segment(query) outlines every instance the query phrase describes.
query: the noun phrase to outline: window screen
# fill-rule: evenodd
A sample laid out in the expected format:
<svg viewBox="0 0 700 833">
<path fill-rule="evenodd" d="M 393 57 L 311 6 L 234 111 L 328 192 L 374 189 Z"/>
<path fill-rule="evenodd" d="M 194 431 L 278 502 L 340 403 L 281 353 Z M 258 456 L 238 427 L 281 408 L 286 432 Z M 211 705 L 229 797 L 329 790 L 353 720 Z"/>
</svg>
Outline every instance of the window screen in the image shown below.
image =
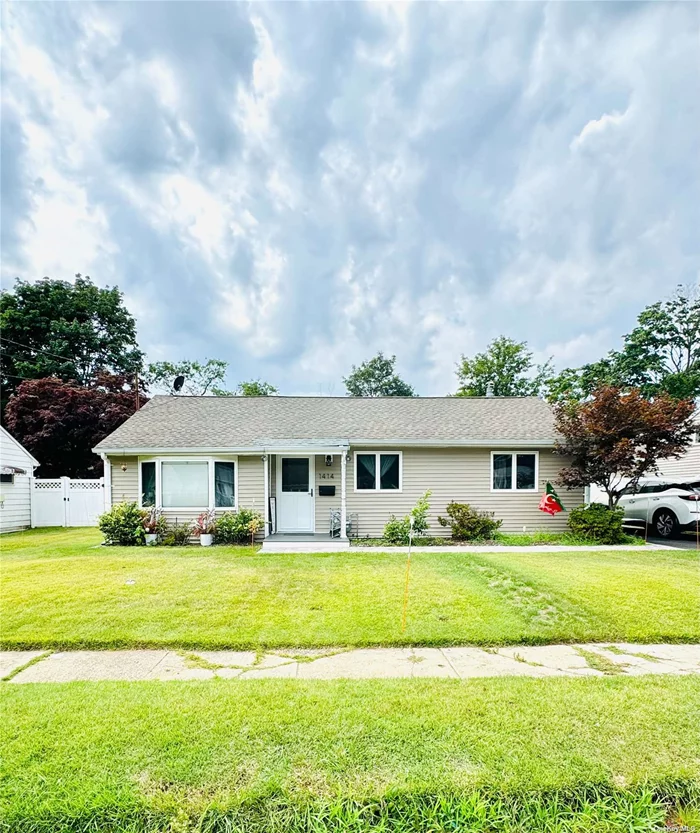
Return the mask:
<svg viewBox="0 0 700 833">
<path fill-rule="evenodd" d="M 143 462 L 141 465 L 141 503 L 143 507 L 155 506 L 156 502 L 156 462 Z"/>
<path fill-rule="evenodd" d="M 356 457 L 356 488 L 359 490 L 372 490 L 376 489 L 376 454 L 358 454 Z"/>
<path fill-rule="evenodd" d="M 232 462 L 215 462 L 215 478 L 214 482 L 215 498 L 215 507 L 235 507 L 235 464 Z"/>
<path fill-rule="evenodd" d="M 399 483 L 400 477 L 399 458 L 399 454 L 380 454 L 380 488 L 383 490 L 397 490 L 401 487 Z"/>
<path fill-rule="evenodd" d="M 517 454 L 517 461 L 516 486 L 517 490 L 534 490 L 536 487 L 536 458 L 534 454 Z"/>
<path fill-rule="evenodd" d="M 172 508 L 188 507 L 193 508 L 206 508 L 209 503 L 208 463 L 196 461 L 189 462 L 175 461 L 162 462 L 161 476 L 162 502 L 163 507 Z"/>
<path fill-rule="evenodd" d="M 309 458 L 282 458 L 282 492 L 309 492 L 310 487 L 309 480 Z"/>
<path fill-rule="evenodd" d="M 493 456 L 493 488 L 499 490 L 506 490 L 512 488 L 512 454 L 497 454 Z"/>
</svg>

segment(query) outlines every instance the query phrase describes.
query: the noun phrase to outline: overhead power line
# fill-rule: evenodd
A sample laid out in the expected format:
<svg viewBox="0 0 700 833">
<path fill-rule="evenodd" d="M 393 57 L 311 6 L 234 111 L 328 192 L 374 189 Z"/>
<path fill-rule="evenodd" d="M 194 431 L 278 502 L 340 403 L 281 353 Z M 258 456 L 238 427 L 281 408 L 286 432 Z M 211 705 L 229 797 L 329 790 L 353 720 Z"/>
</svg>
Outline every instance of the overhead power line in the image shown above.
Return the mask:
<svg viewBox="0 0 700 833">
<path fill-rule="evenodd" d="M 25 348 L 34 352 L 39 352 L 51 357 L 60 359 L 68 362 L 75 363 L 75 358 L 72 359 L 67 357 L 52 353 L 41 348 L 38 348 L 17 342 L 0 335 L 0 341 L 4 341 L 11 344 Z"/>
</svg>

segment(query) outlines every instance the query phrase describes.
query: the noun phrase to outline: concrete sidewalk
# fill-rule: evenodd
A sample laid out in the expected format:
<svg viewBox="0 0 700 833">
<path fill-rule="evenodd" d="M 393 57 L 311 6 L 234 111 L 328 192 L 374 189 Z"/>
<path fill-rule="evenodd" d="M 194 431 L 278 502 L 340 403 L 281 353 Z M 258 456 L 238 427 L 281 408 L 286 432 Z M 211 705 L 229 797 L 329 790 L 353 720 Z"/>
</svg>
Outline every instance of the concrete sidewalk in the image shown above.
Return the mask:
<svg viewBox="0 0 700 833">
<path fill-rule="evenodd" d="M 47 653 L 39 651 L 0 651 L 0 677 L 16 683 L 122 680 L 203 680 L 217 678 L 255 679 L 266 678 L 318 679 L 428 678 L 432 677 L 461 679 L 492 676 L 569 677 L 618 675 L 631 676 L 646 674 L 700 674 L 700 645 L 637 645 L 625 643 L 506 647 L 483 649 L 473 647 L 336 649 L 294 649 L 257 654 L 251 651 L 199 651 L 193 652 L 161 650 L 77 651 Z"/>
<path fill-rule="evenodd" d="M 671 550 L 677 548 L 657 541 L 644 544 L 643 540 L 639 545 L 556 545 L 551 544 L 531 545 L 469 544 L 438 546 L 412 546 L 412 553 L 448 553 L 452 554 L 469 553 L 550 553 L 583 552 L 638 551 Z M 329 547 L 317 544 L 285 542 L 275 546 L 274 554 L 294 554 L 330 551 Z M 356 544 L 342 550 L 346 553 L 363 552 L 405 554 L 409 551 L 408 546 L 389 546 L 379 545 L 365 546 Z"/>
</svg>

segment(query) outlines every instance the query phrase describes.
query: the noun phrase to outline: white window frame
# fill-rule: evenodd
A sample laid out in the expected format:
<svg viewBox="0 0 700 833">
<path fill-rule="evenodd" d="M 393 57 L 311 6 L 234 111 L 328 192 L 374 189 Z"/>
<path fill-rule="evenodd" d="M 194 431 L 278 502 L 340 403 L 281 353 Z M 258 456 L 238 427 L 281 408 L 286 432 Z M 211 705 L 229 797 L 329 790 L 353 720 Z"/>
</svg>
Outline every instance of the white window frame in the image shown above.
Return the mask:
<svg viewBox="0 0 700 833">
<path fill-rule="evenodd" d="M 491 451 L 490 458 L 490 469 L 489 473 L 490 481 L 490 492 L 500 494 L 535 494 L 538 492 L 539 478 L 539 451 L 526 449 L 515 450 L 513 451 L 503 449 Z M 535 455 L 535 480 L 533 489 L 517 488 L 517 455 Z M 512 458 L 511 487 L 506 489 L 498 489 L 494 487 L 494 459 L 496 455 L 511 455 Z"/>
<path fill-rule="evenodd" d="M 201 512 L 205 510 L 213 510 L 217 512 L 232 511 L 237 511 L 239 506 L 239 456 L 223 457 L 199 456 L 170 456 L 166 457 L 138 457 L 138 504 L 140 508 L 150 509 L 155 507 L 147 507 L 142 505 L 142 486 L 141 463 L 155 462 L 156 466 L 155 490 L 156 494 L 155 508 L 168 512 Z M 208 505 L 191 507 L 167 507 L 162 504 L 162 466 L 164 462 L 191 462 L 208 463 Z M 215 464 L 218 463 L 234 463 L 234 507 L 215 507 Z"/>
<path fill-rule="evenodd" d="M 389 494 L 395 494 L 402 493 L 403 489 L 403 459 L 401 451 L 389 450 L 376 450 L 358 450 L 354 452 L 353 479 L 354 492 L 360 494 L 373 494 L 379 492 Z M 381 455 L 397 455 L 399 462 L 399 489 L 381 489 L 380 460 Z M 358 455 L 375 455 L 375 459 L 376 485 L 374 489 L 359 489 L 357 485 L 357 473 Z"/>
</svg>

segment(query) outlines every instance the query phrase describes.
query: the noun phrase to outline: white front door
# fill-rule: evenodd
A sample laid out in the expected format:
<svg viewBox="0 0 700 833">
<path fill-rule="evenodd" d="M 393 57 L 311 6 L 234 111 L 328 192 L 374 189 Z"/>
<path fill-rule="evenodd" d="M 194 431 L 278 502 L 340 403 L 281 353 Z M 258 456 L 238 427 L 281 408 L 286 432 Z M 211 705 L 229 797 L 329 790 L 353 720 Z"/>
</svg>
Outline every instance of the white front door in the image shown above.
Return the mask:
<svg viewBox="0 0 700 833">
<path fill-rule="evenodd" d="M 277 468 L 276 498 L 277 512 L 277 531 L 282 532 L 314 532 L 314 456 L 279 456 Z"/>
</svg>

